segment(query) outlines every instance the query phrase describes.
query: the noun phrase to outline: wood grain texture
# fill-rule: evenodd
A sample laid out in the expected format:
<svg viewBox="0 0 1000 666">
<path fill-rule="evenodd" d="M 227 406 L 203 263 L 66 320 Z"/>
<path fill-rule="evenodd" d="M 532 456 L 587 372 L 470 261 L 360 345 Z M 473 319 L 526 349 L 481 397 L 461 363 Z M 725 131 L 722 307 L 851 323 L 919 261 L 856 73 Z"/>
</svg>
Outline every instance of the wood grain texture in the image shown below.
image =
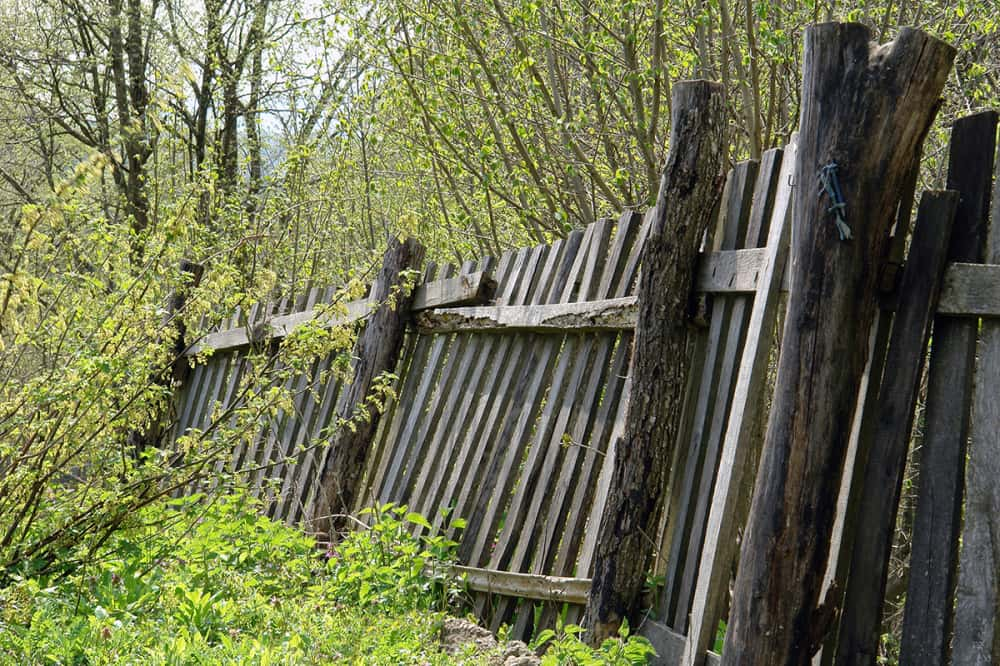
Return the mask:
<svg viewBox="0 0 1000 666">
<path fill-rule="evenodd" d="M 418 330 L 424 333 L 443 333 L 459 331 L 525 331 L 559 333 L 634 329 L 638 309 L 635 296 L 582 302 L 518 306 L 482 306 L 426 311 L 415 317 Z"/>
<path fill-rule="evenodd" d="M 649 661 L 650 666 L 675 666 L 682 662 L 683 656 L 687 641 L 686 636 L 657 621 L 647 620 L 639 628 L 638 633 L 650 640 L 654 648 L 658 655 Z M 704 656 L 704 663 L 708 666 L 717 666 L 720 662 L 719 655 L 708 651 Z"/>
<path fill-rule="evenodd" d="M 878 392 L 873 446 L 866 460 L 857 461 L 861 485 L 857 523 L 848 565 L 847 587 L 844 596 L 836 660 L 837 664 L 870 664 L 877 658 L 882 606 L 898 504 L 916 400 L 920 385 L 937 294 L 940 286 L 958 198 L 957 191 L 923 193 L 901 287 L 903 296 L 895 316 L 884 365 L 894 371 L 885 374 Z"/>
<path fill-rule="evenodd" d="M 699 245 L 710 222 L 721 187 L 725 121 L 721 86 L 702 81 L 675 83 L 673 91 L 670 149 L 660 186 L 654 221 L 645 245 L 640 282 L 640 309 L 632 367 L 633 383 L 629 406 L 629 421 L 623 443 L 617 450 L 608 498 L 600 524 L 594 567 L 594 583 L 587 609 L 591 641 L 597 643 L 616 634 L 623 618 L 630 617 L 637 626 L 646 568 L 651 558 L 651 535 L 656 533 L 667 471 L 677 433 L 677 422 L 668 415 L 681 410 L 689 366 L 686 351 L 695 262 Z"/>
<path fill-rule="evenodd" d="M 496 293 L 497 283 L 487 271 L 469 272 L 463 272 L 455 277 L 443 280 L 425 283 L 417 286 L 413 295 L 413 312 L 442 307 L 458 307 L 489 302 Z"/>
<path fill-rule="evenodd" d="M 978 320 L 939 316 L 935 318 L 928 381 L 925 434 L 921 449 L 919 488 L 914 522 L 900 664 L 947 663 L 951 638 L 958 551 L 973 382 Z M 971 263 L 983 261 L 985 247 L 998 116 L 995 112 L 986 112 L 957 120 L 952 131 L 949 159 L 948 188 L 959 191 L 960 197 L 948 254 L 949 260 Z"/>
<path fill-rule="evenodd" d="M 684 580 L 689 563 L 687 557 L 692 540 L 697 542 L 695 548 L 700 548 L 700 526 L 694 527 L 694 507 L 697 503 L 702 468 L 709 467 L 714 478 L 715 464 L 711 459 L 713 416 L 724 410 L 732 385 L 731 377 L 724 376 L 733 368 L 733 347 L 728 337 L 733 323 L 738 329 L 743 322 L 735 322 L 733 317 L 734 299 L 727 296 L 711 298 L 707 333 L 701 366 L 692 366 L 692 374 L 697 378 L 690 384 L 694 394 L 685 397 L 686 402 L 693 401 L 693 411 L 685 441 L 677 442 L 686 455 L 675 455 L 669 498 L 676 500 L 667 507 L 669 521 L 667 528 L 672 531 L 669 551 L 660 555 L 667 555 L 666 580 L 662 603 L 663 618 L 668 625 L 683 633 L 686 620 L 690 580 Z M 757 162 L 741 162 L 730 172 L 723 195 L 720 226 L 715 235 L 716 246 L 723 250 L 732 251 L 744 245 L 747 235 L 755 178 L 760 166 Z"/>
<path fill-rule="evenodd" d="M 287 336 L 300 325 L 320 318 L 323 326 L 332 327 L 354 323 L 370 315 L 377 302 L 367 298 L 342 303 L 346 312 L 332 314 L 306 306 L 295 312 L 273 316 L 250 325 L 235 327 L 209 333 L 184 349 L 184 356 L 194 356 L 207 350 L 222 351 L 245 348 L 253 342 L 276 342 Z M 496 282 L 489 272 L 465 273 L 435 281 L 424 281 L 415 288 L 411 297 L 415 304 L 411 311 L 416 312 L 435 308 L 468 306 L 489 302 L 496 291 Z"/>
<path fill-rule="evenodd" d="M 755 353 L 755 345 L 762 345 L 770 349 L 771 336 L 752 338 L 748 334 L 753 302 L 747 295 L 732 295 L 729 299 L 729 319 L 717 377 L 714 381 L 718 387 L 713 398 L 712 415 L 707 432 L 707 437 L 697 490 L 693 497 L 693 509 L 690 523 L 691 527 L 676 609 L 674 627 L 686 631 L 696 579 L 700 568 L 700 556 L 705 535 L 707 514 L 709 510 L 726 430 L 729 425 L 739 367 L 744 353 Z M 744 243 L 745 247 L 759 247 L 767 242 L 771 213 L 779 180 L 780 154 L 770 150 L 763 157 L 754 188 L 752 206 L 748 206 L 749 219 Z M 754 392 L 763 392 L 763 382 L 750 388 Z"/>
<path fill-rule="evenodd" d="M 565 503 L 572 483 L 579 478 L 586 459 L 583 450 L 601 450 L 605 442 L 593 439 L 593 428 L 600 411 L 601 393 L 613 401 L 616 394 L 608 394 L 606 386 L 611 382 L 609 360 L 615 348 L 615 333 L 583 335 L 570 331 L 560 349 L 554 346 L 550 353 L 558 354 L 557 367 L 527 460 L 518 478 L 507 512 L 507 519 L 490 561 L 490 565 L 537 573 L 550 573 L 560 544 L 572 548 L 579 543 L 580 534 L 564 531 L 565 522 L 571 510 Z M 578 298 L 606 300 L 616 280 L 605 277 L 622 271 L 629 244 L 635 237 L 638 216 L 627 211 L 619 220 L 608 250 L 606 239 L 610 235 L 611 225 L 609 220 L 599 241 L 594 247 L 596 260 L 584 275 Z M 518 635 L 528 635 L 535 614 L 522 608 L 513 624 Z M 499 620 L 511 609 L 511 601 L 499 604 Z M 550 604 L 542 618 L 542 625 L 552 622 L 548 615 L 555 608 Z"/>
<path fill-rule="evenodd" d="M 418 268 L 423 260 L 424 248 L 412 238 L 401 242 L 392 238 L 383 260 L 383 265 L 371 290 L 371 299 L 382 304 L 372 315 L 355 343 L 352 382 L 344 389 L 336 417 L 342 420 L 352 419 L 362 407 L 372 388 L 375 378 L 394 369 L 402 346 L 411 296 L 395 295 L 394 302 L 387 301 L 401 283 L 401 272 Z M 373 409 L 368 417 L 355 422 L 354 429 L 340 428 L 331 438 L 327 455 L 319 476 L 320 495 L 317 501 L 317 515 L 314 519 L 316 530 L 331 536 L 343 522 L 331 519 L 332 514 L 348 513 L 354 506 L 365 461 L 378 426 L 379 414 Z"/>
<path fill-rule="evenodd" d="M 794 200 L 791 286 L 776 387 L 734 591 L 723 656 L 723 664 L 807 664 L 830 627 L 833 616 L 819 602 L 855 402 L 866 362 L 870 327 L 875 314 L 881 265 L 888 256 L 889 234 L 902 191 L 932 120 L 954 56 L 954 48 L 914 29 L 902 29 L 895 41 L 883 46 L 873 45 L 867 26 L 831 23 L 812 26 L 805 31 L 801 117 L 795 179 L 803 194 Z M 814 195 L 818 172 L 836 162 L 853 239 L 841 240 L 825 198 Z"/>
<path fill-rule="evenodd" d="M 747 462 L 755 459 L 760 443 L 754 439 L 755 429 L 754 415 L 758 413 L 763 397 L 760 389 L 765 379 L 777 316 L 781 278 L 788 255 L 792 189 L 789 184 L 795 162 L 796 146 L 795 139 L 783 152 L 766 245 L 767 259 L 763 266 L 747 328 L 748 343 L 741 359 L 715 480 L 691 607 L 682 664 L 701 664 L 703 654 L 713 643 L 719 620 L 729 593 L 730 568 L 738 549 L 738 529 L 744 518 L 739 509 L 739 501 L 745 488 L 754 478 Z"/>
<path fill-rule="evenodd" d="M 945 274 L 938 310 L 939 313 L 945 315 L 996 318 L 1000 317 L 1000 267 L 997 263 L 1000 259 L 995 259 L 985 265 L 957 262 L 950 264 Z"/>
<path fill-rule="evenodd" d="M 1000 409 L 997 402 L 997 388 L 1000 384 L 1000 322 L 985 319 L 981 326 L 972 412 L 971 436 L 966 474 L 966 496 L 957 591 L 953 645 L 953 663 L 986 666 L 1000 662 L 1000 545 L 1000 489 L 997 482 L 1000 477 Z M 986 261 L 995 264 L 1000 263 L 1000 160 L 997 161 Z"/>
</svg>

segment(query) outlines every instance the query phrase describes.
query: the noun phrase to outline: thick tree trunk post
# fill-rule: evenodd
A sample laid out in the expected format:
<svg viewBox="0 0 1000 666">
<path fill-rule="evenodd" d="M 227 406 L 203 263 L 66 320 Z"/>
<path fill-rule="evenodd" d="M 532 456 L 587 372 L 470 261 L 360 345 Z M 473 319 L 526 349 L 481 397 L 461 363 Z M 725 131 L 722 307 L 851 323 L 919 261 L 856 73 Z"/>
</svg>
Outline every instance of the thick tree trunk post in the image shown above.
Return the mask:
<svg viewBox="0 0 1000 666">
<path fill-rule="evenodd" d="M 204 270 L 202 265 L 182 259 L 179 268 L 185 282 L 171 293 L 167 301 L 163 318 L 163 324 L 167 329 L 170 340 L 170 361 L 168 366 L 153 372 L 149 381 L 154 385 L 169 389 L 175 389 L 183 384 L 190 370 L 188 359 L 184 356 L 186 328 L 182 319 L 177 316 L 184 308 L 188 294 L 199 285 Z M 129 449 L 136 458 L 147 448 L 159 446 L 170 421 L 169 405 L 160 412 L 152 415 L 148 426 L 144 429 L 133 429 L 129 431 L 127 439 Z"/>
<path fill-rule="evenodd" d="M 790 295 L 774 397 L 741 558 L 723 655 L 724 664 L 806 664 L 831 624 L 832 612 L 817 607 L 829 549 L 840 481 L 856 400 L 866 361 L 870 328 L 875 312 L 880 269 L 887 253 L 890 227 L 905 181 L 934 115 L 955 52 L 951 47 L 916 30 L 904 28 L 894 42 L 881 46 L 871 43 L 869 30 L 863 25 L 830 23 L 810 27 L 805 33 L 803 93 L 796 175 Z M 835 196 L 816 193 L 819 174 L 829 174 L 836 164 Z M 851 239 L 842 239 L 833 204 L 843 201 Z"/>
<path fill-rule="evenodd" d="M 384 255 L 383 265 L 371 289 L 369 298 L 379 305 L 369 318 L 355 345 L 353 353 L 353 380 L 343 391 L 337 410 L 338 419 L 351 419 L 364 404 L 370 393 L 376 377 L 396 368 L 414 295 L 400 292 L 405 269 L 418 269 L 424 258 L 424 247 L 412 238 L 402 242 L 393 237 Z M 314 529 L 332 537 L 345 522 L 332 517 L 348 513 L 353 506 L 359 487 L 366 457 L 378 426 L 380 414 L 372 409 L 369 417 L 354 423 L 354 427 L 340 427 L 331 438 L 319 478 L 320 487 L 313 514 Z"/>
<path fill-rule="evenodd" d="M 661 180 L 653 224 L 643 252 L 631 390 L 625 434 L 617 447 L 608 499 L 603 513 L 596 547 L 593 584 L 586 611 L 593 643 L 615 634 L 625 616 L 635 625 L 656 531 L 690 366 L 687 349 L 691 295 L 699 244 L 714 215 L 721 190 L 723 163 L 726 149 L 724 99 L 721 85 L 700 80 L 675 84 L 672 94 L 672 123 L 669 153 Z"/>
</svg>

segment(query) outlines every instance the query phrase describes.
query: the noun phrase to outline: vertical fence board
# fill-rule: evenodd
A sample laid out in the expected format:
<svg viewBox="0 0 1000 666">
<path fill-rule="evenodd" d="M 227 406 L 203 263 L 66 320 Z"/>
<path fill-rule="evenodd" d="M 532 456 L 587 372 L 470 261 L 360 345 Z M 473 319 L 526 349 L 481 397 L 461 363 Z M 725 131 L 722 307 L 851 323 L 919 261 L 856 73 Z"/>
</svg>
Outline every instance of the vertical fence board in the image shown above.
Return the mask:
<svg viewBox="0 0 1000 666">
<path fill-rule="evenodd" d="M 667 559 L 666 582 L 662 604 L 663 616 L 671 618 L 670 625 L 683 632 L 687 611 L 687 594 L 684 588 L 687 555 L 691 539 L 697 540 L 693 519 L 692 503 L 697 501 L 697 484 L 703 466 L 714 467 L 713 461 L 707 459 L 706 454 L 711 447 L 711 433 L 713 410 L 725 408 L 718 403 L 729 395 L 730 383 L 725 376 L 735 361 L 734 353 L 726 357 L 730 347 L 736 347 L 727 340 L 733 318 L 733 298 L 720 295 L 712 299 L 708 333 L 702 368 L 692 367 L 692 373 L 701 377 L 694 406 L 694 414 L 681 481 L 682 491 L 676 496 L 679 501 L 672 518 L 668 518 L 668 528 L 674 533 L 670 540 L 671 547 Z M 728 251 L 742 247 L 746 239 L 755 179 L 758 171 L 758 162 L 742 162 L 731 171 L 722 206 L 721 225 L 716 235 L 716 249 Z"/>
<path fill-rule="evenodd" d="M 794 139 L 781 155 L 778 182 L 768 233 L 766 262 L 759 277 L 747 333 L 748 342 L 741 360 L 719 463 L 692 602 L 683 662 L 692 666 L 702 663 L 705 653 L 713 644 L 717 626 L 728 596 L 731 565 L 738 550 L 738 529 L 746 516 L 736 509 L 745 486 L 752 483 L 755 470 L 747 468 L 747 461 L 756 459 L 755 451 L 761 444 L 755 441 L 754 415 L 758 412 L 762 398 L 761 391 L 769 362 L 771 341 L 777 317 L 781 280 L 788 255 L 792 188 L 791 177 L 794 170 L 796 146 Z"/>
<path fill-rule="evenodd" d="M 604 372 L 615 335 L 606 334 L 568 335 L 559 354 L 558 366 L 528 459 L 508 511 L 504 530 L 489 566 L 522 572 L 529 569 L 541 573 L 531 562 L 544 560 L 563 519 L 561 507 L 569 483 L 578 470 L 575 461 L 579 446 L 586 445 L 587 432 L 570 424 L 580 421 L 581 409 L 589 417 L 588 405 L 596 405 L 596 391 L 604 385 Z M 603 277 L 619 268 L 612 263 L 624 255 L 633 233 L 631 214 L 620 219 L 614 242 L 606 258 L 604 252 L 606 236 L 611 226 L 605 221 L 596 247 L 596 260 L 590 262 L 581 284 L 578 300 L 606 298 L 607 294 L 601 292 L 601 284 L 611 286 L 612 280 Z M 515 624 L 515 635 L 525 635 L 533 615 L 523 607 Z M 502 621 L 513 608 L 514 600 L 505 600 L 493 622 Z M 558 505 L 559 510 L 550 513 L 547 521 L 540 521 L 539 516 Z M 568 381 L 566 373 L 570 364 L 574 367 Z M 568 444 L 564 439 L 567 435 L 572 439 Z M 580 386 L 586 386 L 581 395 Z M 574 431 L 577 439 L 572 441 Z"/>
<path fill-rule="evenodd" d="M 997 388 L 1000 384 L 1000 321 L 992 318 L 983 320 L 980 336 L 974 393 L 970 448 L 966 476 L 966 498 L 958 583 L 953 659 L 955 664 L 986 666 L 1000 661 L 1000 615 L 1000 496 L 1000 409 L 997 402 Z M 987 263 L 1000 264 L 1000 161 L 998 159 L 993 194 L 992 219 L 988 236 Z"/>
<path fill-rule="evenodd" d="M 903 472 L 933 312 L 945 265 L 945 257 L 957 200 L 956 192 L 924 193 L 902 284 L 902 300 L 895 317 L 885 363 L 893 372 L 887 374 L 878 393 L 874 444 L 860 472 L 862 487 L 860 505 L 865 509 L 858 519 L 858 531 L 854 539 L 840 630 L 838 663 L 859 664 L 873 662 L 877 656 L 881 609 Z"/>
<path fill-rule="evenodd" d="M 900 656 L 901 664 L 946 663 L 950 645 L 966 455 L 978 320 L 939 316 L 935 318 L 928 382 L 926 432 L 922 447 L 920 485 L 914 526 L 909 579 Z M 984 112 L 955 121 L 950 146 L 948 186 L 961 194 L 947 258 L 951 261 L 977 263 L 982 261 L 986 236 L 997 123 L 996 112 Z"/>
</svg>

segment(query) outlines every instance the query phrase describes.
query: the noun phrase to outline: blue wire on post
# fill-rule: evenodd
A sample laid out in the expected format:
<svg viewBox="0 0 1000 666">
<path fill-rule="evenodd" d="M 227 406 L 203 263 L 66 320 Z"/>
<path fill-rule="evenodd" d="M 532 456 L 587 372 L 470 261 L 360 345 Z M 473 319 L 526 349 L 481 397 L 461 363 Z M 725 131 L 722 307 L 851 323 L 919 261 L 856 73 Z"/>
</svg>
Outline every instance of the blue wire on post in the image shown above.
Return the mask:
<svg viewBox="0 0 1000 666">
<path fill-rule="evenodd" d="M 820 197 L 825 192 L 832 204 L 826 211 L 835 213 L 835 222 L 841 241 L 851 240 L 853 236 L 850 228 L 847 224 L 845 216 L 846 204 L 842 193 L 837 175 L 838 165 L 834 161 L 821 168 L 818 174 L 820 184 L 819 193 Z"/>
</svg>

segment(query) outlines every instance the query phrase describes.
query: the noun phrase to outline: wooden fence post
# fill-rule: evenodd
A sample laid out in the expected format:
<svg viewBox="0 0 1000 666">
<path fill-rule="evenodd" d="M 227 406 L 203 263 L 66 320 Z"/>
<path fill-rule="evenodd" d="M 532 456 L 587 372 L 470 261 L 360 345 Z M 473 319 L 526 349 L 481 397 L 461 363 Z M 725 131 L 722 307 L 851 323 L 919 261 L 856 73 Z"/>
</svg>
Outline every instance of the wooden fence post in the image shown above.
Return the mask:
<svg viewBox="0 0 1000 666">
<path fill-rule="evenodd" d="M 974 371 L 978 318 L 935 317 L 928 383 L 926 426 L 921 452 L 918 500 L 914 524 L 909 576 L 900 659 L 901 664 L 947 663 L 951 633 L 969 424 Z M 948 255 L 951 261 L 977 263 L 982 261 L 987 229 L 992 169 L 998 119 L 996 112 L 987 112 L 957 120 L 952 135 L 948 181 L 949 188 L 958 190 L 961 196 Z"/>
<path fill-rule="evenodd" d="M 686 353 L 691 294 L 699 245 L 715 211 L 721 189 L 725 141 L 724 99 L 721 85 L 702 81 L 676 83 L 672 92 L 672 124 L 668 158 L 662 175 L 653 223 L 643 252 L 632 381 L 625 434 L 617 449 L 608 497 L 600 525 L 596 548 L 592 591 L 588 600 L 587 615 L 593 643 L 616 634 L 623 617 L 636 620 L 666 484 L 666 479 L 679 424 L 690 361 Z"/>
<path fill-rule="evenodd" d="M 356 342 L 353 354 L 353 380 L 344 389 L 337 407 L 337 419 L 350 419 L 364 404 L 371 391 L 375 377 L 394 369 L 401 350 L 413 295 L 400 292 L 405 269 L 418 269 L 424 258 L 424 247 L 412 237 L 402 242 L 393 237 L 384 255 L 382 268 L 371 288 L 370 301 L 380 304 L 371 315 Z M 316 530 L 332 537 L 345 521 L 334 519 L 335 515 L 347 513 L 353 508 L 370 446 L 377 430 L 380 414 L 373 410 L 369 417 L 354 423 L 354 428 L 342 427 L 336 430 L 329 443 L 319 477 L 319 490 L 315 502 L 313 520 Z"/>
<path fill-rule="evenodd" d="M 183 384 L 190 370 L 190 365 L 185 355 L 186 345 L 185 339 L 186 328 L 182 319 L 176 317 L 184 308 L 188 294 L 199 285 L 204 270 L 203 266 L 185 259 L 180 262 L 179 269 L 184 283 L 172 292 L 168 298 L 162 322 L 167 331 L 171 348 L 169 365 L 152 373 L 150 380 L 152 384 L 165 388 L 175 388 Z M 152 415 L 148 426 L 144 429 L 136 428 L 129 431 L 127 441 L 129 450 L 137 457 L 147 448 L 160 446 L 162 438 L 169 424 L 169 400 L 163 410 Z"/>
<path fill-rule="evenodd" d="M 863 25 L 830 23 L 810 27 L 805 34 L 803 86 L 792 237 L 791 286 L 775 392 L 738 573 L 722 659 L 724 664 L 806 664 L 832 623 L 833 613 L 818 607 L 854 407 L 866 361 L 870 327 L 874 317 L 881 266 L 887 255 L 889 230 L 904 184 L 932 120 L 955 53 L 953 48 L 916 30 L 904 28 L 892 44 L 872 45 L 870 31 Z M 821 179 L 828 186 L 816 191 Z"/>
</svg>

